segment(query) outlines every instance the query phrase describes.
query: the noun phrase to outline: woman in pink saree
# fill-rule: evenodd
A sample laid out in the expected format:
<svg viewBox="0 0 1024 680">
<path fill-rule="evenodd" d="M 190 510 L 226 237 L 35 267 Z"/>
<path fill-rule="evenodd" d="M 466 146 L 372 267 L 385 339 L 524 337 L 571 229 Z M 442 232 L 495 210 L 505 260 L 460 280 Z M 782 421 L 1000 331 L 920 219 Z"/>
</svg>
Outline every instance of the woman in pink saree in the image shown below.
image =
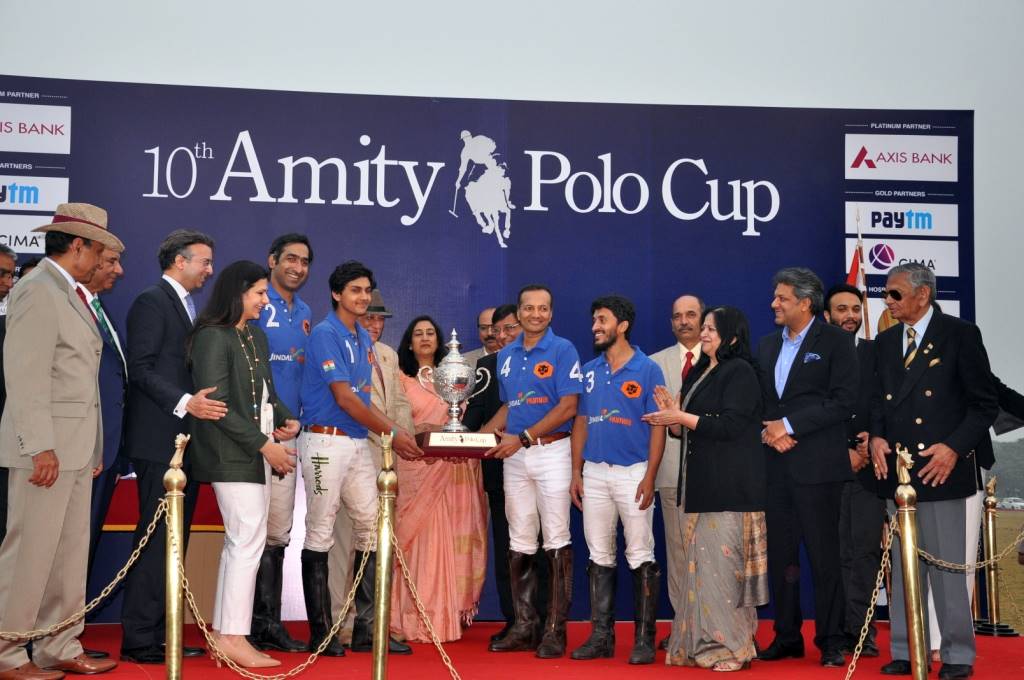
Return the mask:
<svg viewBox="0 0 1024 680">
<path fill-rule="evenodd" d="M 399 481 L 396 534 L 417 591 L 434 630 L 441 642 L 460 639 L 463 627 L 470 625 L 476 613 L 486 569 L 487 541 L 487 511 L 484 499 L 479 461 L 462 459 L 456 462 L 441 460 L 431 463 L 398 459 L 396 463 Z M 447 420 L 447 406 L 435 393 L 426 370 L 423 385 L 415 377 L 422 366 L 433 368 L 448 351 L 440 344 L 441 330 L 431 317 L 422 316 L 413 320 L 406 330 L 398 349 L 403 388 L 410 403 L 417 432 L 436 430 Z M 392 598 L 391 631 L 410 641 L 431 642 L 430 633 L 421 620 L 411 592 L 396 561 L 396 571 Z"/>
</svg>

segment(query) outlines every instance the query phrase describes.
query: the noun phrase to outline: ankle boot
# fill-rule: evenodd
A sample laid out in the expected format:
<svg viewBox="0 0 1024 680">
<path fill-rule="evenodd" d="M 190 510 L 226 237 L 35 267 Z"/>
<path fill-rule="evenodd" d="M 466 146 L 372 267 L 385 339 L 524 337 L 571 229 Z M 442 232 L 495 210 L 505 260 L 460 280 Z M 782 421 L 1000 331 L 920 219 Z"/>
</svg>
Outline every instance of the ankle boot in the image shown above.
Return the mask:
<svg viewBox="0 0 1024 680">
<path fill-rule="evenodd" d="M 291 638 L 281 621 L 281 595 L 284 546 L 267 546 L 262 554 L 258 571 L 255 590 L 251 633 L 248 637 L 251 644 L 259 650 L 274 650 L 288 652 L 301 652 L 308 651 L 307 645 Z"/>
<path fill-rule="evenodd" d="M 632 571 L 634 591 L 635 625 L 634 646 L 629 659 L 629 664 L 652 664 L 655 659 L 656 614 L 661 571 L 656 562 L 645 562 Z"/>
<path fill-rule="evenodd" d="M 311 637 L 309 648 L 315 651 L 328 634 L 332 626 L 330 597 L 328 583 L 328 554 L 304 549 L 301 554 L 301 559 L 303 590 Z M 322 653 L 323 656 L 341 657 L 346 654 L 337 637 L 333 637 Z"/>
<path fill-rule="evenodd" d="M 592 630 L 586 642 L 570 654 L 572 659 L 585 660 L 600 658 L 610 658 L 614 656 L 615 637 L 614 628 L 614 608 L 616 585 L 616 568 L 598 565 L 591 561 L 588 567 Z"/>
<path fill-rule="evenodd" d="M 355 652 L 373 652 L 373 631 L 375 619 L 374 597 L 375 593 L 376 552 L 370 552 L 367 561 L 363 577 L 358 585 L 354 601 L 355 615 L 350 649 Z M 388 654 L 394 654 L 405 655 L 412 654 L 412 649 L 407 644 L 397 641 L 389 635 L 388 642 Z M 356 551 L 354 564 L 359 565 L 362 561 L 364 553 Z"/>
<path fill-rule="evenodd" d="M 566 623 L 572 595 L 572 546 L 568 545 L 557 549 L 545 551 L 550 569 L 550 591 L 547 617 L 544 626 L 544 633 L 536 652 L 537 658 L 557 658 L 564 655 L 566 644 Z"/>
<path fill-rule="evenodd" d="M 531 651 L 537 648 L 538 613 L 534 605 L 534 600 L 537 583 L 537 575 L 534 562 L 535 556 L 509 550 L 508 556 L 510 569 L 510 581 L 515 617 L 515 622 L 502 639 L 490 643 L 489 650 L 494 652 Z"/>
</svg>

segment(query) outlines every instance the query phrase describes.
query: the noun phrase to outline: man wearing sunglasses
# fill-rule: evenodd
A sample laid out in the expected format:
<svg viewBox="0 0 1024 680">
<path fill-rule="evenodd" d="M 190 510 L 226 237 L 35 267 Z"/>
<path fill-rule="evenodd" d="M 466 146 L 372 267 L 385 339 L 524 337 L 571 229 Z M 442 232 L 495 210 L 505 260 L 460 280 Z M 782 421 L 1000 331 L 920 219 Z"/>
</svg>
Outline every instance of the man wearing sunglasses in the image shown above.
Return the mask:
<svg viewBox="0 0 1024 680">
<path fill-rule="evenodd" d="M 977 490 L 979 451 L 983 450 L 998 410 L 997 394 L 979 329 L 975 325 L 942 313 L 934 308 L 936 275 L 922 264 L 910 263 L 890 269 L 885 294 L 886 307 L 899 323 L 878 335 L 875 343 L 877 366 L 877 387 L 872 409 L 870 451 L 881 497 L 889 499 L 889 512 L 895 512 L 896 450 L 907 449 L 915 459 L 910 480 L 916 492 L 920 548 L 944 560 L 959 563 L 966 562 L 966 499 Z M 942 634 L 940 680 L 968 678 L 973 672 L 975 645 L 971 611 L 964 575 L 943 570 L 924 562 L 921 577 L 922 600 L 926 599 L 929 586 L 935 590 L 936 615 Z M 892 662 L 882 667 L 882 674 L 899 675 L 911 673 L 901 563 L 893 563 L 893 589 L 890 600 Z M 899 553 L 898 537 L 894 537 L 893 554 Z"/>
<path fill-rule="evenodd" d="M 469 366 L 474 366 L 478 360 L 485 356 L 496 353 L 502 346 L 498 337 L 498 328 L 493 324 L 494 307 L 487 307 L 478 314 L 476 325 L 481 346 L 474 350 L 462 353 Z"/>
</svg>

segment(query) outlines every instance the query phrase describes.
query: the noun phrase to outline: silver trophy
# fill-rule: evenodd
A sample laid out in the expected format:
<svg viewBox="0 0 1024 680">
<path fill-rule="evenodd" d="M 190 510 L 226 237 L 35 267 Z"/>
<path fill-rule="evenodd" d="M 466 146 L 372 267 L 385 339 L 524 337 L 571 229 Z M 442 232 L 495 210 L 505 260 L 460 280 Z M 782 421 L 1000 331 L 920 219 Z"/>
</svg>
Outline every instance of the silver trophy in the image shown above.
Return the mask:
<svg viewBox="0 0 1024 680">
<path fill-rule="evenodd" d="M 483 368 L 474 370 L 463 357 L 459 350 L 460 344 L 457 339 L 457 333 L 453 328 L 450 340 L 447 344 L 449 351 L 436 368 L 425 366 L 421 367 L 417 374 L 417 379 L 426 388 L 427 381 L 426 374 L 432 372 L 432 383 L 437 394 L 448 406 L 449 421 L 442 427 L 441 433 L 463 433 L 469 431 L 461 422 L 462 409 L 460 404 L 485 390 L 489 385 L 491 378 L 490 372 Z M 483 386 L 474 391 L 475 386 L 483 379 Z"/>
</svg>

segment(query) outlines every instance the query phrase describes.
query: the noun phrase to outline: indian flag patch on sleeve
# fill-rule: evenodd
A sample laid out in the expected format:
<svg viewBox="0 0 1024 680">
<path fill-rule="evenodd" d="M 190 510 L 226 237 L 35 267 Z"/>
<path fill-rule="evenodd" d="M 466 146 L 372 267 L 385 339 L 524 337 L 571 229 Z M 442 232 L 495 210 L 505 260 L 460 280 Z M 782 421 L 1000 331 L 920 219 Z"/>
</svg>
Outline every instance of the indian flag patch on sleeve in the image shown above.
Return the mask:
<svg viewBox="0 0 1024 680">
<path fill-rule="evenodd" d="M 322 370 L 325 372 L 330 372 L 335 370 L 335 362 L 329 359 L 322 362 Z"/>
</svg>

